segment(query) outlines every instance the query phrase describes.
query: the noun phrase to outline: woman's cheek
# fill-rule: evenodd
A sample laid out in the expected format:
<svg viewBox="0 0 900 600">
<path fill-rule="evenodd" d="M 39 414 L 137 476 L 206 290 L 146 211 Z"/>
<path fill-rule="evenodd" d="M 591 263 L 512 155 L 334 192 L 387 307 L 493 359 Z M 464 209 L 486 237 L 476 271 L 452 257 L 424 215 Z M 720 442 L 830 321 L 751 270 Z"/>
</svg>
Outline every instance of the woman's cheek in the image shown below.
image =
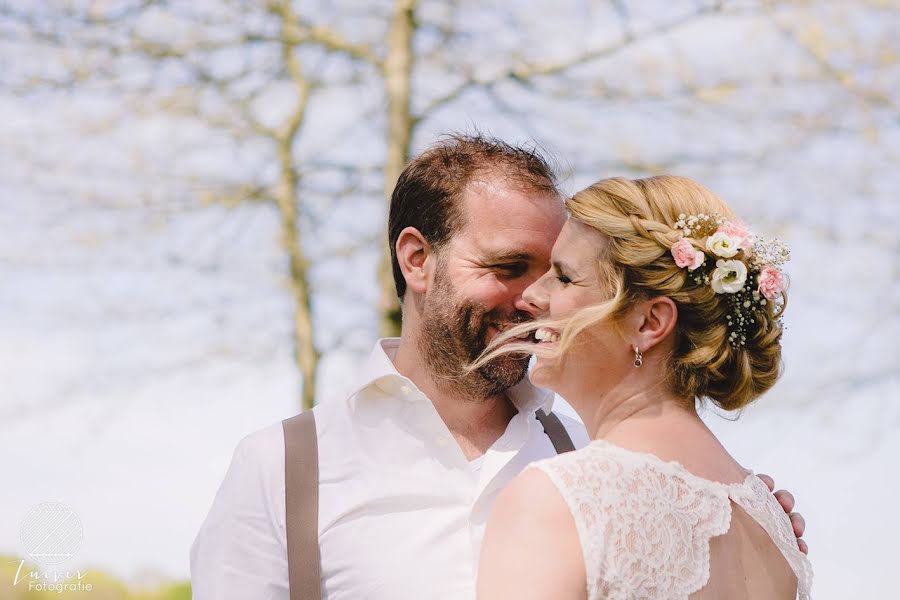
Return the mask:
<svg viewBox="0 0 900 600">
<path fill-rule="evenodd" d="M 571 295 L 564 292 L 559 292 L 552 297 L 550 302 L 551 310 L 551 314 L 558 317 L 565 317 L 576 311 L 578 307 L 577 298 L 572 298 Z"/>
</svg>

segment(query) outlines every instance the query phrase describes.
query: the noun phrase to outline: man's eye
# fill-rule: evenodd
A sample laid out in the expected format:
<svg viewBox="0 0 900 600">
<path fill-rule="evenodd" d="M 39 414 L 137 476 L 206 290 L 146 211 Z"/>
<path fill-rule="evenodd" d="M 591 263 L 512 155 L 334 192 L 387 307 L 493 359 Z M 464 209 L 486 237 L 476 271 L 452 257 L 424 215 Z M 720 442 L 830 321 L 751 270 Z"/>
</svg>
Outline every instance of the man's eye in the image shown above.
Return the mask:
<svg viewBox="0 0 900 600">
<path fill-rule="evenodd" d="M 563 274 L 558 274 L 557 277 L 558 281 L 559 281 L 564 285 L 566 285 L 572 283 L 572 281 L 570 278 Z"/>
<path fill-rule="evenodd" d="M 519 276 L 525 274 L 528 268 L 526 264 L 522 263 L 511 263 L 494 266 L 496 267 L 494 268 L 501 271 L 505 274 L 511 276 Z"/>
</svg>

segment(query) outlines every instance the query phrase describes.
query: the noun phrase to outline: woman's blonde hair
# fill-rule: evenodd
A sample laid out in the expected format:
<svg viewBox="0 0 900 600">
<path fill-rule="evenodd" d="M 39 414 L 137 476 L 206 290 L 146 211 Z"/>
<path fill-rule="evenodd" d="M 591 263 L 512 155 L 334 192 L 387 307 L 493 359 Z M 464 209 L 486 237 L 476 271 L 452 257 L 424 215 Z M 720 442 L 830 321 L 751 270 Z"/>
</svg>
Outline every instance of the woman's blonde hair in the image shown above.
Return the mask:
<svg viewBox="0 0 900 600">
<path fill-rule="evenodd" d="M 728 206 L 710 190 L 687 178 L 667 175 L 635 180 L 613 178 L 602 180 L 575 194 L 567 203 L 570 217 L 609 237 L 605 255 L 600 257 L 602 274 L 615 292 L 608 301 L 582 309 L 563 323 L 535 322 L 514 328 L 493 343 L 476 365 L 507 352 L 528 351 L 543 355 L 549 352 L 538 345 L 509 344 L 499 349 L 499 344 L 530 329 L 549 325 L 562 331 L 556 354 L 560 356 L 570 347 L 579 332 L 602 321 L 618 322 L 635 303 L 643 299 L 665 296 L 674 301 L 678 310 L 673 348 L 668 367 L 672 391 L 681 397 L 710 399 L 725 410 L 734 410 L 745 406 L 770 388 L 780 376 L 782 327 L 779 318 L 787 300 L 783 293 L 780 303 L 770 302 L 753 308 L 754 325 L 750 327 L 743 346 L 730 343 L 727 316 L 732 309 L 725 294 L 716 294 L 710 285 L 695 281 L 686 270 L 675 265 L 671 250 L 682 234 L 672 226 L 683 215 L 716 214 L 731 222 L 737 220 Z"/>
</svg>

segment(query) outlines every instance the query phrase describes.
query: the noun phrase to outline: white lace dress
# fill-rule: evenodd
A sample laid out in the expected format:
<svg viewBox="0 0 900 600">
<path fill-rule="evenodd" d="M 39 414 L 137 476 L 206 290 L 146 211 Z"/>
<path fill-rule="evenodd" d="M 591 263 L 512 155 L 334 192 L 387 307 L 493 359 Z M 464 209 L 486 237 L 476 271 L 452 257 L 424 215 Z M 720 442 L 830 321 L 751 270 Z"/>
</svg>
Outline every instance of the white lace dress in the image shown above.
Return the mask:
<svg viewBox="0 0 900 600">
<path fill-rule="evenodd" d="M 630 451 L 598 439 L 583 449 L 537 462 L 532 465 L 546 474 L 559 490 L 573 515 L 584 555 L 589 600 L 686 599 L 705 585 L 709 579 L 710 539 L 728 532 L 731 522 L 731 500 L 739 506 L 769 534 L 797 576 L 799 599 L 808 600 L 813 572 L 807 557 L 798 550 L 790 522 L 780 505 L 761 480 L 751 474 L 740 484 L 722 484 L 695 476 L 678 463 L 664 461 L 652 455 Z"/>
</svg>

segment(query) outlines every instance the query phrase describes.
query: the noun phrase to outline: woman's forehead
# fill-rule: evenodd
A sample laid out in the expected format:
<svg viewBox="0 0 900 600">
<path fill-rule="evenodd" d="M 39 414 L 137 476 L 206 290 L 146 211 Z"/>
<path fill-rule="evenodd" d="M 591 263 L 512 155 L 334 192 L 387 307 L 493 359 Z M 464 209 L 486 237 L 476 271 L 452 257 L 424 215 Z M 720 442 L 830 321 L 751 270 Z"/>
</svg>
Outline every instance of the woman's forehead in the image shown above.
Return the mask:
<svg viewBox="0 0 900 600">
<path fill-rule="evenodd" d="M 604 249 L 608 242 L 607 237 L 595 229 L 571 217 L 566 222 L 554 246 L 554 254 L 558 250 L 562 252 L 577 254 L 594 257 Z"/>
</svg>

